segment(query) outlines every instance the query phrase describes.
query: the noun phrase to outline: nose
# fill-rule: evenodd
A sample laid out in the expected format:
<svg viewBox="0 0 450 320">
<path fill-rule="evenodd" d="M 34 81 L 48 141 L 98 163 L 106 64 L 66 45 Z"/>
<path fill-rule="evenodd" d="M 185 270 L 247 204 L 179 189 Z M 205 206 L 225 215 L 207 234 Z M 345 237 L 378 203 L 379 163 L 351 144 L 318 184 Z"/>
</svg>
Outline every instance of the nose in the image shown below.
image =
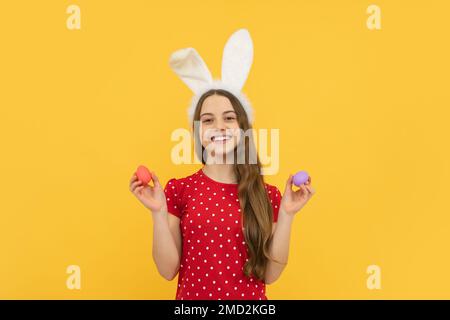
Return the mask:
<svg viewBox="0 0 450 320">
<path fill-rule="evenodd" d="M 225 131 L 226 129 L 226 125 L 224 121 L 222 120 L 224 119 L 218 119 L 218 121 L 216 121 L 216 129 L 221 131 Z"/>
</svg>

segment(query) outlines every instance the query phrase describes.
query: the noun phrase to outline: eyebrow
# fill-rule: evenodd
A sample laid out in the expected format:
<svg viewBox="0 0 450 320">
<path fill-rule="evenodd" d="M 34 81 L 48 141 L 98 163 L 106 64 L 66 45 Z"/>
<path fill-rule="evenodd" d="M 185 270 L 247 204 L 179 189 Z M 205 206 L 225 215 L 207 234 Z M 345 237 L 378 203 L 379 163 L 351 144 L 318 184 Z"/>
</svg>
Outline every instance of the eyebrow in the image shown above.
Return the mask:
<svg viewBox="0 0 450 320">
<path fill-rule="evenodd" d="M 223 114 L 229 113 L 231 112 L 236 114 L 237 113 L 233 110 L 227 110 L 229 111 L 224 111 Z M 213 115 L 212 113 L 204 113 L 199 116 L 201 117 L 205 115 L 210 115 L 214 116 Z"/>
</svg>

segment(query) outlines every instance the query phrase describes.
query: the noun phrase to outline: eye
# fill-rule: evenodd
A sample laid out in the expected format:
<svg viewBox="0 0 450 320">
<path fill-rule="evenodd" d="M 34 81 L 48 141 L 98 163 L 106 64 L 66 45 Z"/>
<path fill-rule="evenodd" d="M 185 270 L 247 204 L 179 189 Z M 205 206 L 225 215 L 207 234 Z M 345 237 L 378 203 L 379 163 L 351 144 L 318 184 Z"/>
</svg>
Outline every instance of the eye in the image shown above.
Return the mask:
<svg viewBox="0 0 450 320">
<path fill-rule="evenodd" d="M 208 123 L 212 122 L 212 119 L 205 119 L 201 122 L 204 123 Z"/>
<path fill-rule="evenodd" d="M 231 116 L 227 116 L 226 119 L 227 121 L 231 121 L 235 120 L 235 117 Z"/>
</svg>

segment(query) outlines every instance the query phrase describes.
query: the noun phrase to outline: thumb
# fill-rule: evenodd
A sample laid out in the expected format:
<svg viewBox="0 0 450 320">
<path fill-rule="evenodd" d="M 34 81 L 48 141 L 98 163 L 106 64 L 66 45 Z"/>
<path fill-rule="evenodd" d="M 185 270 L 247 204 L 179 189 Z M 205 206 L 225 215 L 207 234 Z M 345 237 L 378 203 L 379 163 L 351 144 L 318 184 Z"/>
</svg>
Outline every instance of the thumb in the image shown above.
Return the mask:
<svg viewBox="0 0 450 320">
<path fill-rule="evenodd" d="M 152 170 L 151 174 L 154 186 L 160 188 L 161 186 L 161 185 L 158 178 L 154 172 Z"/>
<path fill-rule="evenodd" d="M 292 190 L 293 176 L 294 175 L 290 174 L 286 182 L 285 189 L 286 191 L 291 190 Z"/>
</svg>

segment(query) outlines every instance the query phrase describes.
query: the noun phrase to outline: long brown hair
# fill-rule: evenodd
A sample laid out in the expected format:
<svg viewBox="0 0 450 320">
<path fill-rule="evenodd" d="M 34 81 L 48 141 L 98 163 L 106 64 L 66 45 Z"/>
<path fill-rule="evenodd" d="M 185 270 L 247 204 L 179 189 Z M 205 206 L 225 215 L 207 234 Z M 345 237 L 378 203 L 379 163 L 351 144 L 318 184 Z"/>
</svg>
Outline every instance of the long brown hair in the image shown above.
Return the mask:
<svg viewBox="0 0 450 320">
<path fill-rule="evenodd" d="M 261 174 L 261 164 L 258 156 L 256 153 L 256 163 L 249 163 L 249 153 L 251 149 L 255 150 L 253 140 L 250 141 L 249 137 L 245 136 L 239 143 L 246 143 L 242 150 L 246 151 L 244 164 L 236 161 L 237 155 L 237 146 L 234 151 L 234 171 L 237 177 L 238 183 L 238 195 L 242 213 L 243 211 L 244 234 L 245 240 L 248 246 L 248 260 L 244 266 L 244 274 L 249 277 L 252 275 L 261 280 L 264 280 L 265 272 L 267 267 L 268 259 L 273 260 L 269 255 L 269 247 L 272 240 L 273 210 L 265 188 L 264 180 Z M 210 96 L 215 94 L 227 97 L 230 101 L 237 115 L 237 120 L 240 128 L 244 132 L 251 128 L 245 111 L 239 100 L 232 94 L 226 90 L 218 89 L 211 89 L 200 98 L 197 104 L 193 119 L 195 121 L 199 121 L 202 105 L 205 99 Z M 204 148 L 201 144 L 201 138 L 197 135 L 194 141 L 201 146 L 201 154 L 199 154 L 200 148 L 196 147 L 197 155 L 204 165 L 206 160 L 203 158 Z"/>
</svg>

